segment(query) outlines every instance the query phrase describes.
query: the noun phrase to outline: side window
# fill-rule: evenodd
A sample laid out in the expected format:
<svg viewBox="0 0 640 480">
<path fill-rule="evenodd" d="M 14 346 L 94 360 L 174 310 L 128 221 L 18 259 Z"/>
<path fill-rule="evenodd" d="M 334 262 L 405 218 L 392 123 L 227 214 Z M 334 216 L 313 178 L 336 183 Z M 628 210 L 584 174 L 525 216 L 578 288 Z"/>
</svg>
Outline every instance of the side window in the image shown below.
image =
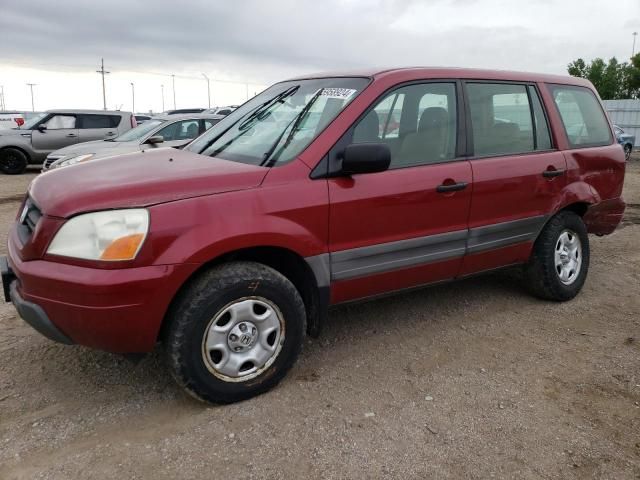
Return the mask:
<svg viewBox="0 0 640 480">
<path fill-rule="evenodd" d="M 397 168 L 445 162 L 455 159 L 457 120 L 456 87 L 454 83 L 426 83 L 403 86 L 384 95 L 367 114 L 353 128 L 353 143 L 382 142 L 389 146 L 391 153 L 391 168 Z"/>
<path fill-rule="evenodd" d="M 534 132 L 531 107 L 525 85 L 478 83 L 468 83 L 466 86 L 468 95 L 473 137 L 474 155 L 480 156 L 501 155 L 535 151 Z"/>
<path fill-rule="evenodd" d="M 76 128 L 76 116 L 57 114 L 59 115 L 55 115 L 45 122 L 45 124 L 48 130 L 63 129 L 71 129 Z"/>
<path fill-rule="evenodd" d="M 205 119 L 204 122 L 205 130 L 207 130 L 211 128 L 214 125 L 219 122 L 219 120 L 213 119 Z"/>
<path fill-rule="evenodd" d="M 598 101 L 592 91 L 589 88 L 559 85 L 549 85 L 559 112 L 571 147 L 575 148 L 606 145 L 610 144 L 612 140 L 608 121 Z"/>
<path fill-rule="evenodd" d="M 197 138 L 199 131 L 198 120 L 186 120 L 175 122 L 160 130 L 156 135 L 162 135 L 165 141 L 169 141 L 190 139 Z"/>
<path fill-rule="evenodd" d="M 92 115 L 86 114 L 80 116 L 80 129 L 101 129 L 114 128 L 114 118 L 117 119 L 115 126 L 119 123 L 119 117 L 107 115 Z"/>
</svg>

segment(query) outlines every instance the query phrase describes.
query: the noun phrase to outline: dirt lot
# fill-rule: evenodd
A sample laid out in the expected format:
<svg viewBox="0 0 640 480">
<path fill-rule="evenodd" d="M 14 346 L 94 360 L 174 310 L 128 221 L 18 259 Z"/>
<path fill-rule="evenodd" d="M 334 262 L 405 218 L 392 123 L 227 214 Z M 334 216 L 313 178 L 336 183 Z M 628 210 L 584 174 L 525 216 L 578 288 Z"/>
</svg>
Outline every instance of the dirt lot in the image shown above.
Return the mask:
<svg viewBox="0 0 640 480">
<path fill-rule="evenodd" d="M 51 343 L 25 325 L 8 305 L 0 305 L 0 479 L 247 478 L 584 478 L 639 479 L 640 471 L 640 157 L 629 163 L 624 195 L 629 205 L 625 222 L 611 237 L 592 237 L 592 265 L 583 293 L 570 303 L 558 304 L 536 300 L 523 291 L 514 272 L 505 272 L 333 311 L 322 338 L 308 342 L 298 364 L 276 390 L 250 401 L 226 407 L 206 407 L 182 393 L 169 378 L 159 350 L 136 364 L 119 356 Z M 5 252 L 6 226 L 19 207 L 14 194 L 23 190 L 30 175 L 0 178 L 0 254 Z"/>
</svg>

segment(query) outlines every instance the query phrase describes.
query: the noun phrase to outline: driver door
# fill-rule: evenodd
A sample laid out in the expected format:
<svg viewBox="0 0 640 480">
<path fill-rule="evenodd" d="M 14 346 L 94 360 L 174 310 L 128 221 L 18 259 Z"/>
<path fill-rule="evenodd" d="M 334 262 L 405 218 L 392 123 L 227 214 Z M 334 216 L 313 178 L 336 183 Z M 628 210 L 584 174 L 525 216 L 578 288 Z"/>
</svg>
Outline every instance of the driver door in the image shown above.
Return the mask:
<svg viewBox="0 0 640 480">
<path fill-rule="evenodd" d="M 472 175 L 470 163 L 458 154 L 458 126 L 457 90 L 455 81 L 407 85 L 387 93 L 355 125 L 346 135 L 352 135 L 351 143 L 386 143 L 391 151 L 391 163 L 388 171 L 328 179 L 330 203 L 329 244 L 331 267 L 331 303 L 338 303 L 455 277 L 460 270 L 465 250 L 468 218 L 470 208 Z"/>
<path fill-rule="evenodd" d="M 79 142 L 79 131 L 77 127 L 77 119 L 75 115 L 69 114 L 53 114 L 38 124 L 47 127 L 41 131 L 36 127 L 32 132 L 31 140 L 33 149 L 39 157 L 37 160 L 43 160 L 49 153 L 62 148 Z"/>
</svg>

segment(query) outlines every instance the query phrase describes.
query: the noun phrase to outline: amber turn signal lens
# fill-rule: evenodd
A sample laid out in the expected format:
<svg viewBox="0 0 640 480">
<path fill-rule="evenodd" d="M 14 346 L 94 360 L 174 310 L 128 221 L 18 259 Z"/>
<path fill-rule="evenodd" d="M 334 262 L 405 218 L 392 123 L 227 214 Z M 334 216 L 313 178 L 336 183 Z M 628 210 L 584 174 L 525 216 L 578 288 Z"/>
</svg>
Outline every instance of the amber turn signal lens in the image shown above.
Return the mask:
<svg viewBox="0 0 640 480">
<path fill-rule="evenodd" d="M 133 234 L 114 240 L 104 251 L 100 257 L 101 260 L 128 260 L 134 258 L 138 249 L 144 238 L 144 234 Z"/>
</svg>

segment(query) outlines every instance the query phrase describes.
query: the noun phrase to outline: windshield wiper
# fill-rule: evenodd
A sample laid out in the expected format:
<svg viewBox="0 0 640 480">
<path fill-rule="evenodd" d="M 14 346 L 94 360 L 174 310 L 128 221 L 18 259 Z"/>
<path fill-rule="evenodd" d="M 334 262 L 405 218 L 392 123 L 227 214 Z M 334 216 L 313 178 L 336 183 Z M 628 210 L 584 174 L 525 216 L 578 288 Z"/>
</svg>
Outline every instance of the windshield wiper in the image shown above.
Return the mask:
<svg viewBox="0 0 640 480">
<path fill-rule="evenodd" d="M 296 92 L 300 87 L 298 84 L 289 88 L 272 98 L 263 103 L 259 106 L 244 119 L 242 121 L 238 127 L 240 134 L 230 140 L 224 145 L 223 145 L 214 152 L 212 152 L 210 156 L 214 156 L 221 151 L 225 149 L 234 141 L 245 134 L 246 130 L 251 126 L 249 123 L 260 115 L 271 106 Z M 233 128 L 237 123 L 231 125 L 217 136 L 211 139 L 204 147 L 200 149 L 198 153 L 202 154 L 205 151 L 220 138 Z"/>
<path fill-rule="evenodd" d="M 303 119 L 304 119 L 324 89 L 320 88 L 314 95 L 305 106 L 292 120 L 277 138 L 264 155 L 261 165 L 268 166 L 272 166 L 276 162 L 279 155 L 270 160 L 270 158 L 273 154 L 284 135 L 291 124 L 291 129 L 280 151 L 280 152 L 284 151 L 291 141 Z"/>
<path fill-rule="evenodd" d="M 265 102 L 250 114 L 247 118 L 242 121 L 238 127 L 238 129 L 242 131 L 247 129 L 251 126 L 250 122 L 255 119 L 264 119 L 259 116 L 276 103 L 281 102 L 286 98 L 294 94 L 301 86 L 297 85 L 289 88 L 277 95 L 271 99 Z"/>
</svg>

